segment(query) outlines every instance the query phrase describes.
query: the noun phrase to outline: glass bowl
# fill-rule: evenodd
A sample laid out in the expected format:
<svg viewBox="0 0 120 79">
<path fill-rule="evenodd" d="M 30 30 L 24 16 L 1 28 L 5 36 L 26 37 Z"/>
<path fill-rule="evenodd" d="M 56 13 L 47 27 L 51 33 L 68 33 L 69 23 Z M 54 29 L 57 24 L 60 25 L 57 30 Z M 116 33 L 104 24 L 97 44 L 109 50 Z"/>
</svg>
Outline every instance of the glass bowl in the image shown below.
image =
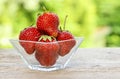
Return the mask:
<svg viewBox="0 0 120 79">
<path fill-rule="evenodd" d="M 10 39 L 10 41 L 13 46 L 17 51 L 20 55 L 21 57 L 29 68 L 35 70 L 47 71 L 51 71 L 55 70 L 64 69 L 69 62 L 71 58 L 72 58 L 76 51 L 79 47 L 82 41 L 83 41 L 83 37 L 75 37 L 75 39 L 73 40 L 66 40 L 62 41 L 50 42 L 44 43 L 42 42 L 29 41 L 21 40 Z M 51 45 L 56 44 L 60 45 L 59 46 L 59 51 L 56 52 L 58 53 L 53 55 L 54 51 L 53 53 L 54 49 L 49 47 L 53 47 L 51 46 L 47 47 L 46 44 L 48 45 L 48 43 Z M 29 47 L 33 47 L 30 45 L 33 45 L 34 49 L 34 51 L 33 52 L 28 54 L 27 51 L 23 45 L 24 44 L 26 44 L 28 48 L 28 50 L 29 50 L 33 49 Z M 44 54 L 45 55 L 47 54 L 47 56 L 44 56 L 43 55 L 43 53 L 39 55 L 38 59 L 36 56 L 36 52 L 37 53 L 42 51 L 45 50 L 46 54 Z M 38 51 L 37 46 L 36 48 L 37 44 L 39 49 L 39 46 L 43 45 L 44 46 L 41 46 L 45 48 L 40 48 L 42 49 Z M 75 41 L 73 45 L 71 44 L 70 45 L 71 41 Z M 63 53 L 63 52 L 67 52 L 65 54 L 61 54 L 60 51 Z M 69 50 L 65 50 L 67 49 L 69 48 Z M 50 51 L 51 49 L 52 51 L 52 52 Z M 40 62 L 39 60 L 40 57 Z M 72 47 L 70 46 L 72 45 Z M 51 52 L 52 54 L 50 54 Z"/>
</svg>

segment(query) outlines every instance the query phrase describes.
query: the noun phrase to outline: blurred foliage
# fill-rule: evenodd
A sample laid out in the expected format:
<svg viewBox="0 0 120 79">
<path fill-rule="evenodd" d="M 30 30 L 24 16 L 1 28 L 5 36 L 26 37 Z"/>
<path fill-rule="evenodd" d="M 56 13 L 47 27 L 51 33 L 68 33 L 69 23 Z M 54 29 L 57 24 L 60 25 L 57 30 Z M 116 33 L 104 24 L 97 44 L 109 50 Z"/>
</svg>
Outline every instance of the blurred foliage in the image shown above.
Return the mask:
<svg viewBox="0 0 120 79">
<path fill-rule="evenodd" d="M 44 12 L 44 8 L 45 6 L 48 11 L 54 12 L 59 16 L 60 20 L 60 26 L 63 26 L 65 16 L 68 15 L 68 17 L 66 25 L 66 29 L 70 31 L 75 36 L 77 36 L 84 37 L 84 41 L 82 45 L 82 47 L 103 47 L 108 46 L 106 47 L 115 46 L 120 46 L 120 15 L 119 17 L 120 11 L 120 4 L 119 0 L 103 0 L 105 1 L 99 0 L 28 0 L 0 0 L 0 6 L 1 4 L 0 11 L 0 39 L 0 48 L 6 48 L 11 47 L 11 46 L 8 40 L 12 38 L 14 39 L 18 39 L 19 33 L 22 30 L 26 27 L 30 26 L 31 25 L 36 25 L 36 21 L 37 15 L 42 13 Z"/>
<path fill-rule="evenodd" d="M 105 37 L 106 41 L 105 45 L 106 43 L 106 46 L 112 47 L 115 46 L 120 46 L 120 14 L 119 16 L 120 12 L 120 4 L 119 0 L 103 0 L 105 1 L 96 0 L 96 4 L 98 4 L 97 7 L 98 10 L 97 13 L 99 19 L 99 23 L 97 24 L 104 26 L 102 25 L 107 26 L 109 26 L 111 28 L 111 32 Z"/>
</svg>

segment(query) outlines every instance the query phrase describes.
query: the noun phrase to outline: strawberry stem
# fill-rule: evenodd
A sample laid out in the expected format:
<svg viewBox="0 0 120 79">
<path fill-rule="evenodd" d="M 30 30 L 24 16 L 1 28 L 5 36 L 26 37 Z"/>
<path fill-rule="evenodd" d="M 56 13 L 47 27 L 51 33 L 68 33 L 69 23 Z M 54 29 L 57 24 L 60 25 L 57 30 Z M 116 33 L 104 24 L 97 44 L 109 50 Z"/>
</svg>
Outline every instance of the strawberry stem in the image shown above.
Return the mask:
<svg viewBox="0 0 120 79">
<path fill-rule="evenodd" d="M 46 7 L 44 5 L 42 8 L 46 13 L 48 11 Z"/>
<path fill-rule="evenodd" d="M 37 16 L 41 15 L 41 13 L 38 13 Z"/>
<path fill-rule="evenodd" d="M 34 24 L 35 23 L 31 23 L 30 27 L 32 27 Z"/>
<path fill-rule="evenodd" d="M 60 27 L 60 31 L 63 31 L 61 25 Z"/>
<path fill-rule="evenodd" d="M 63 29 L 65 30 L 66 21 L 68 16 L 67 14 L 64 21 L 64 28 Z"/>
</svg>

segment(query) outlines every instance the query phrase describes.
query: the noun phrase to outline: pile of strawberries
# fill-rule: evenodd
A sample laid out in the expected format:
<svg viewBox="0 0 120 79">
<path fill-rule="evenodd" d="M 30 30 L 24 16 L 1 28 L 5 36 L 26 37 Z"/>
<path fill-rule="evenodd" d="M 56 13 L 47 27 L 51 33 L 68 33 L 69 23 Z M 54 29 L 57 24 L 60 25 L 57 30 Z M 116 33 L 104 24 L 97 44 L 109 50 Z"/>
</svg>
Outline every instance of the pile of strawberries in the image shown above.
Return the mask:
<svg viewBox="0 0 120 79">
<path fill-rule="evenodd" d="M 59 56 L 63 56 L 62 57 L 68 54 L 73 47 L 75 46 L 76 42 L 73 36 L 70 32 L 63 30 L 61 30 L 58 28 L 59 24 L 59 20 L 58 16 L 54 13 L 50 12 L 44 12 L 43 14 L 38 16 L 36 24 L 36 27 L 31 26 L 26 28 L 20 32 L 19 38 L 20 42 L 21 45 L 28 54 L 32 54 L 35 53 L 35 57 L 38 62 L 43 66 L 48 66 L 46 67 L 54 65 Z"/>
</svg>

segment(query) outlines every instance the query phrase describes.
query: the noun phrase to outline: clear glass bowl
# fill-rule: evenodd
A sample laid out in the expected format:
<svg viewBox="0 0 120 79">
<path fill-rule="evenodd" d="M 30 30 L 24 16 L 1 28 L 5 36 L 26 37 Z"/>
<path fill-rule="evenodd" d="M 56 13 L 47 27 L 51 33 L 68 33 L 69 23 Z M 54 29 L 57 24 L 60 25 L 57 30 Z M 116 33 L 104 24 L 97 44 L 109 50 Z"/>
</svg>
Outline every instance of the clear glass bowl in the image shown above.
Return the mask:
<svg viewBox="0 0 120 79">
<path fill-rule="evenodd" d="M 65 54 L 67 55 L 62 56 L 58 55 L 58 57 L 56 59 L 55 63 L 53 65 L 49 66 L 45 66 L 41 65 L 39 61 L 37 60 L 35 56 L 36 50 L 31 54 L 28 54 L 25 50 L 23 46 L 22 46 L 20 42 L 25 43 L 30 43 L 39 44 L 43 44 L 43 42 L 28 41 L 20 40 L 10 39 L 10 41 L 13 46 L 17 51 L 20 55 L 21 57 L 29 68 L 35 70 L 47 71 L 51 71 L 55 70 L 64 69 L 69 62 L 71 58 L 72 58 L 76 51 L 79 47 L 82 41 L 83 41 L 83 37 L 75 37 L 75 41 L 76 41 L 75 45 L 70 49 L 69 53 Z M 69 42 L 72 40 L 64 40 L 66 41 L 62 41 L 52 42 L 53 43 L 58 43 L 59 44 L 60 43 Z"/>
</svg>

